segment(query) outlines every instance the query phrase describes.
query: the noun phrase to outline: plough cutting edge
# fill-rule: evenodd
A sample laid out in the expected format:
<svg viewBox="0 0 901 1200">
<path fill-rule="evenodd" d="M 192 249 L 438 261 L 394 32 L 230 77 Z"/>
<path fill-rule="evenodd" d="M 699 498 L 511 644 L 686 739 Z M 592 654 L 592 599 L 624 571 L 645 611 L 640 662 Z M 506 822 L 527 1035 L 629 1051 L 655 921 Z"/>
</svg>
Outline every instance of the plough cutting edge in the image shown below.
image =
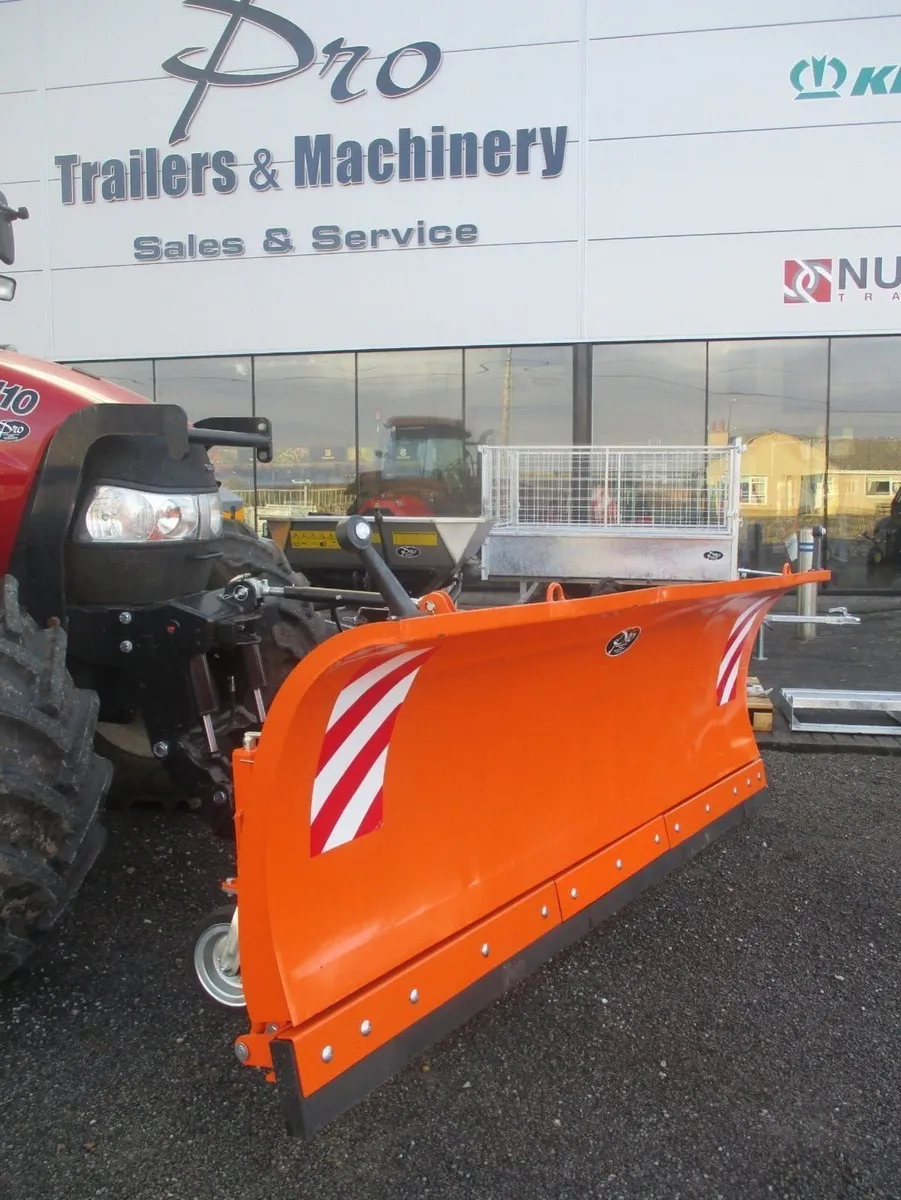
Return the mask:
<svg viewBox="0 0 901 1200">
<path fill-rule="evenodd" d="M 355 627 L 318 645 L 293 671 L 276 696 L 262 731 L 234 755 L 237 876 L 225 884 L 240 908 L 220 943 L 238 978 L 222 1003 L 245 1004 L 250 1028 L 234 1043 L 239 1059 L 277 1083 L 288 1131 L 307 1138 L 542 964 L 745 818 L 767 786 L 746 703 L 746 676 L 755 635 L 771 606 L 790 589 L 830 578 L 821 571 L 720 583 L 674 585 L 571 601 L 552 583 L 544 603 L 457 612 L 445 592 L 417 601 L 419 615 Z"/>
</svg>

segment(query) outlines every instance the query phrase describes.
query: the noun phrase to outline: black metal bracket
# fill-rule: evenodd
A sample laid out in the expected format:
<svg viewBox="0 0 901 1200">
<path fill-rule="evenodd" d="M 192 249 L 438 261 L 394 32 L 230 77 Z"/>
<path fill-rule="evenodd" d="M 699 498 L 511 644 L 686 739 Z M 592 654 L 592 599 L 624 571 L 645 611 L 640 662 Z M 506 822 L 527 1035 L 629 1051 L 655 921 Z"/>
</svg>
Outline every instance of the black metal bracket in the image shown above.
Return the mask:
<svg viewBox="0 0 901 1200">
<path fill-rule="evenodd" d="M 189 441 L 207 446 L 247 447 L 255 449 L 257 460 L 262 463 L 271 463 L 273 456 L 272 427 L 270 421 L 263 417 L 214 417 L 196 421 L 188 431 Z"/>
</svg>

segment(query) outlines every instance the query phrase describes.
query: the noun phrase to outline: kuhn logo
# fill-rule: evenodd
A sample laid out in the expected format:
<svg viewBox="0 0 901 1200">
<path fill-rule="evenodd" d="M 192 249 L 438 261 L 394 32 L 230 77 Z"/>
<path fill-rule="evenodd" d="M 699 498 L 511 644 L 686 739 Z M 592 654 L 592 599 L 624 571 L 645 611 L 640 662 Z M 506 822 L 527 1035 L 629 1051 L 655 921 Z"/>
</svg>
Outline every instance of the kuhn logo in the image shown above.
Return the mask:
<svg viewBox="0 0 901 1200">
<path fill-rule="evenodd" d="M 801 100 L 841 98 L 849 75 L 848 67 L 841 59 L 824 55 L 820 57 L 812 56 L 796 61 L 789 74 L 790 82 L 796 93 L 795 99 Z M 901 70 L 898 63 L 880 66 L 862 66 L 857 72 L 849 96 L 901 94 Z"/>
<path fill-rule="evenodd" d="M 238 87 L 259 86 L 284 80 L 308 70 L 317 60 L 317 48 L 305 31 L 279 14 L 254 6 L 254 0 L 182 0 L 185 5 L 229 17 L 213 49 L 189 45 L 160 64 L 169 75 L 193 84 L 193 90 L 169 137 L 169 145 L 175 145 L 187 139 L 190 127 L 210 87 Z M 421 41 L 410 43 L 387 54 L 376 75 L 375 87 L 385 98 L 397 98 L 418 90 L 433 78 L 441 65 L 442 51 L 434 42 Z M 280 69 L 247 73 L 221 71 L 219 68 L 244 22 L 277 36 L 291 52 L 295 62 Z M 331 98 L 340 104 L 366 94 L 365 86 L 352 90 L 352 76 L 372 51 L 365 45 L 348 46 L 344 37 L 337 37 L 321 49 L 326 59 L 318 74 L 322 79 L 338 64 L 330 88 Z M 400 59 L 417 56 L 421 61 L 419 77 L 406 86 L 395 81 L 395 69 Z M 203 65 L 189 60 L 200 54 L 209 55 Z"/>
<path fill-rule="evenodd" d="M 825 258 L 784 260 L 783 303 L 788 304 L 803 304 L 857 301 L 872 302 L 876 299 L 901 300 L 901 255 L 893 257 L 877 256 L 873 258 Z"/>
</svg>

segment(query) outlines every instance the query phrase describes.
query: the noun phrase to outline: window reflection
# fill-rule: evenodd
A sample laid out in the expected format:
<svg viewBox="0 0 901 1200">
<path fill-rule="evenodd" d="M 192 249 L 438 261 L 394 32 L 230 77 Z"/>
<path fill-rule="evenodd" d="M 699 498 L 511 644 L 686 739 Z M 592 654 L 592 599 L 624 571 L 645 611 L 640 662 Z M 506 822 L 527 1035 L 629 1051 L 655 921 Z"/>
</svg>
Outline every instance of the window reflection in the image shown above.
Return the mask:
<svg viewBox="0 0 901 1200">
<path fill-rule="evenodd" d="M 706 375 L 706 344 L 702 343 L 595 345 L 593 349 L 593 412 L 592 441 L 597 445 L 703 445 L 704 441 Z"/>
<path fill-rule="evenodd" d="M 123 360 L 112 362 L 81 362 L 72 364 L 76 369 L 86 371 L 103 379 L 116 384 L 150 400 L 154 400 L 153 364 L 152 360 Z"/>
<path fill-rule="evenodd" d="M 534 346 L 530 347 L 472 348 L 465 350 L 465 407 L 471 482 L 466 497 L 466 513 L 474 515 L 481 511 L 478 445 L 570 445 L 572 440 L 573 418 L 573 381 L 572 348 L 568 346 Z"/>
<path fill-rule="evenodd" d="M 709 343 L 708 442 L 723 445 L 740 436 L 747 445 L 741 461 L 741 529 L 740 565 L 758 569 L 779 569 L 786 560 L 785 542 L 800 526 L 822 522 L 825 515 L 825 443 L 827 408 L 828 340 L 822 339 Z"/>
<path fill-rule="evenodd" d="M 742 566 L 779 570 L 785 558 L 784 540 L 800 527 L 826 521 L 829 561 L 836 586 L 901 588 L 901 337 L 832 339 L 820 339 L 596 345 L 593 350 L 593 440 L 595 444 L 672 445 L 702 442 L 707 410 L 707 440 L 716 446 L 740 435 L 747 445 L 741 470 Z M 255 467 L 261 497 L 307 511 L 339 513 L 380 500 L 399 512 L 461 514 L 480 511 L 477 444 L 570 445 L 573 425 L 573 367 L 571 346 L 553 346 L 192 359 L 99 361 L 75 365 L 148 398 L 156 401 L 183 406 L 191 419 L 258 412 L 274 422 L 275 463 Z M 242 494 L 252 520 L 253 453 L 216 447 L 211 454 L 224 487 Z M 827 458 L 827 373 L 830 385 Z"/>
<path fill-rule="evenodd" d="M 262 517 L 270 510 L 287 508 L 296 514 L 315 513 L 345 514 L 353 500 L 356 476 L 354 353 L 339 354 L 260 356 L 254 360 L 255 413 L 268 418 L 273 424 L 274 460 L 271 465 L 257 464 L 258 500 Z"/>
<path fill-rule="evenodd" d="M 443 351 L 370 352 L 358 354 L 359 511 L 370 511 L 374 506 L 401 516 L 460 515 L 466 511 L 472 487 L 472 459 L 463 417 L 462 350 Z"/>
<path fill-rule="evenodd" d="M 466 413 L 476 441 L 496 445 L 567 445 L 571 443 L 573 423 L 572 348 L 568 346 L 475 348 L 465 350 Z"/>
<path fill-rule="evenodd" d="M 901 588 L 901 498 L 897 499 L 901 484 L 901 337 L 833 339 L 832 350 L 829 456 L 829 491 L 827 495 L 829 566 L 839 587 Z"/>
<path fill-rule="evenodd" d="M 252 378 L 250 357 L 226 358 L 158 360 L 156 364 L 156 399 L 158 403 L 168 403 L 182 406 L 191 422 L 217 416 L 252 416 Z M 254 481 L 254 457 L 252 451 L 227 447 L 212 447 L 209 452 L 218 480 L 223 487 L 241 496 L 247 504 L 252 504 Z"/>
</svg>

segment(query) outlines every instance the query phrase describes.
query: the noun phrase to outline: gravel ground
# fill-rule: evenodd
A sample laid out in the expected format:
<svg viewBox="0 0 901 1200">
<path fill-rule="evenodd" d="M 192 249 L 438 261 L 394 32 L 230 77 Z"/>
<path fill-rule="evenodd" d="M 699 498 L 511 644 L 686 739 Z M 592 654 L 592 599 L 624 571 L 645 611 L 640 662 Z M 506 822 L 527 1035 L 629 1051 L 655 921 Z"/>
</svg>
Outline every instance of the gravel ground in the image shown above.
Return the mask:
<svg viewBox="0 0 901 1200">
<path fill-rule="evenodd" d="M 0 1196 L 5 1200 L 214 1198 L 218 1200 L 466 1198 L 708 1198 L 802 1197 L 806 1199 L 901 1197 L 901 1065 L 899 1061 L 899 870 L 901 851 L 895 771 L 887 758 L 772 754 L 770 800 L 758 816 L 559 958 L 304 1146 L 284 1135 L 273 1089 L 234 1060 L 231 1045 L 243 1018 L 205 1005 L 188 974 L 188 945 L 194 921 L 217 902 L 217 880 L 229 870 L 229 851 L 188 814 L 170 820 L 142 811 L 113 818 L 109 846 L 70 917 L 39 963 L 0 989 Z"/>
</svg>

